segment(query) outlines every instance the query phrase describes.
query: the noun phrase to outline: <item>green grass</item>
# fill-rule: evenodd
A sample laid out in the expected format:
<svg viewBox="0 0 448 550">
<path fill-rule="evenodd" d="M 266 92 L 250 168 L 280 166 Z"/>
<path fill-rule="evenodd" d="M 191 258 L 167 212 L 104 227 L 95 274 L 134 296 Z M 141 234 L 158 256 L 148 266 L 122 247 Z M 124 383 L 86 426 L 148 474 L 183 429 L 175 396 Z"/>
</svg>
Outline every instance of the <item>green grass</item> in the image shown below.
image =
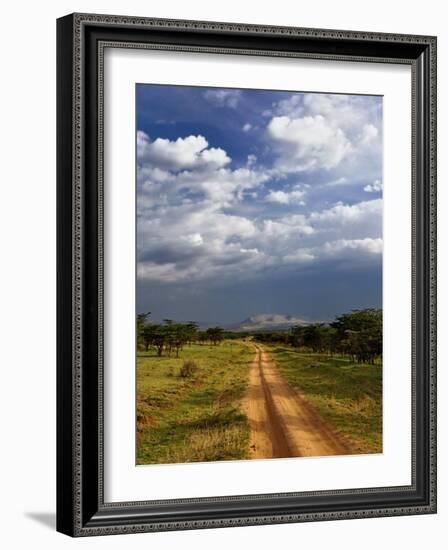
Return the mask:
<svg viewBox="0 0 448 550">
<path fill-rule="evenodd" d="M 352 363 L 346 358 L 309 353 L 302 353 L 284 346 L 266 346 L 281 372 L 292 386 L 301 390 L 309 402 L 325 420 L 330 423 L 337 433 L 347 442 L 354 453 L 382 453 L 382 365 L 360 365 Z"/>
<path fill-rule="evenodd" d="M 248 382 L 249 367 L 254 355 L 253 347 L 237 341 L 226 341 L 217 346 L 197 345 L 186 346 L 178 358 L 157 357 L 155 352 L 139 352 L 137 356 L 137 464 L 194 462 L 239 459 L 247 458 L 249 431 L 247 420 L 239 407 Z M 184 360 L 193 360 L 198 367 L 190 377 L 184 378 L 179 375 Z"/>
</svg>

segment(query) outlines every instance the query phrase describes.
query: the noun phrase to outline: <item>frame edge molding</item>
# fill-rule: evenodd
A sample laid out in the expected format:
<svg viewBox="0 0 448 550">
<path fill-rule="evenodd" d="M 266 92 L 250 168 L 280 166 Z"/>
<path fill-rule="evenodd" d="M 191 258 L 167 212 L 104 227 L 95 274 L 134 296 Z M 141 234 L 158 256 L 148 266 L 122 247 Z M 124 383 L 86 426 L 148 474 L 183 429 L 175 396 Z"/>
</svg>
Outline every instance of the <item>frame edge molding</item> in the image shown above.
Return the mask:
<svg viewBox="0 0 448 550">
<path fill-rule="evenodd" d="M 432 513 L 436 512 L 436 66 L 436 37 L 257 25 L 86 14 L 73 14 L 58 20 L 57 29 L 58 52 L 57 117 L 58 243 L 58 364 L 57 383 L 58 443 L 57 530 L 72 536 L 85 536 L 183 529 L 195 529 L 268 524 Z M 414 505 L 339 511 L 270 515 L 261 514 L 250 517 L 231 517 L 199 520 L 135 522 L 136 515 L 128 514 L 125 508 L 120 515 L 98 504 L 98 512 L 85 514 L 83 482 L 83 458 L 85 451 L 83 443 L 83 323 L 85 246 L 83 235 L 85 219 L 84 174 L 85 139 L 82 128 L 84 112 L 84 31 L 86 26 L 123 27 L 177 31 L 181 42 L 183 31 L 249 35 L 255 38 L 259 36 L 284 36 L 309 40 L 324 39 L 359 42 L 415 45 L 421 50 L 420 61 L 424 66 L 418 73 L 426 90 L 420 112 L 422 129 L 420 133 L 424 189 L 422 235 L 424 273 L 428 276 L 421 294 L 425 303 L 427 337 L 425 378 L 428 390 L 426 432 L 426 482 L 420 503 Z"/>
</svg>

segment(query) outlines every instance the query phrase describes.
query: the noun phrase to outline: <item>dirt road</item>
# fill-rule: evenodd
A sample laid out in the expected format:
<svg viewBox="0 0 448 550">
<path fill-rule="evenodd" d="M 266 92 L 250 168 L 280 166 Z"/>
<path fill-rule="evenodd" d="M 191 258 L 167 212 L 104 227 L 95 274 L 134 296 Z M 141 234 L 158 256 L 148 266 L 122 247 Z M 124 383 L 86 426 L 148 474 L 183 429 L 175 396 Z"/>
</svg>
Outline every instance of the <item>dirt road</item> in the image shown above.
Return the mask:
<svg viewBox="0 0 448 550">
<path fill-rule="evenodd" d="M 252 458 L 270 458 L 350 454 L 349 450 L 317 414 L 302 396 L 292 388 L 280 373 L 266 351 L 259 345 L 255 345 L 256 356 L 251 367 L 249 385 L 244 401 L 244 408 L 249 420 L 251 431 L 250 450 Z"/>
</svg>

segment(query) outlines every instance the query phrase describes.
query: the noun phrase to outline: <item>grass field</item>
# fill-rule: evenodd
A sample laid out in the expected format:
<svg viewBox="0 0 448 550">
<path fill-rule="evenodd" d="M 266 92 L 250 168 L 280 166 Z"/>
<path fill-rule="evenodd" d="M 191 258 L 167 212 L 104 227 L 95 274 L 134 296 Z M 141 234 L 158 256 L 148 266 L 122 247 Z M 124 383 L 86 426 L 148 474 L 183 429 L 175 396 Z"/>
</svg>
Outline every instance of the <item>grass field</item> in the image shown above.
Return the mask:
<svg viewBox="0 0 448 550">
<path fill-rule="evenodd" d="M 137 464 L 194 462 L 239 459 L 247 458 L 249 431 L 246 416 L 240 411 L 240 404 L 248 382 L 248 371 L 254 355 L 252 346 L 236 341 L 226 341 L 216 346 L 193 344 L 184 348 L 179 357 L 158 357 L 154 351 L 137 353 Z M 197 368 L 190 376 L 183 378 L 179 373 L 185 361 L 189 359 L 196 363 Z"/>
<path fill-rule="evenodd" d="M 326 421 L 330 423 L 338 434 L 347 442 L 354 453 L 382 453 L 382 365 L 354 364 L 345 358 L 309 353 L 299 353 L 288 346 L 265 346 L 282 373 L 291 385 L 302 390 L 308 401 Z"/>
</svg>

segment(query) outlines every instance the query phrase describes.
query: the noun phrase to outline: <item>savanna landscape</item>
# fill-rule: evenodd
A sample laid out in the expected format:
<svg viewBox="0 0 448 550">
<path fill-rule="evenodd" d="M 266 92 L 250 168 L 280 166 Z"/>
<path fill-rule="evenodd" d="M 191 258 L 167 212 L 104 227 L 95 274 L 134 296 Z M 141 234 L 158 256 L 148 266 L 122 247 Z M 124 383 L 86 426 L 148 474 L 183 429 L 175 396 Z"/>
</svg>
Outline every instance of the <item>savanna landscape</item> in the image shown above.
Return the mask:
<svg viewBox="0 0 448 550">
<path fill-rule="evenodd" d="M 150 323 L 149 315 L 140 315 L 137 320 L 138 347 L 137 372 L 137 464 L 174 463 L 349 454 L 378 453 L 382 451 L 382 312 L 378 310 L 364 310 L 342 315 L 330 324 L 296 326 L 286 330 L 255 332 L 226 331 L 218 326 L 201 331 L 194 322 L 183 324 L 168 320 L 161 324 Z"/>
<path fill-rule="evenodd" d="M 383 191 L 383 97 L 372 95 L 138 83 L 136 87 L 136 452 L 136 464 L 141 465 L 381 453 L 383 373 L 382 347 Z"/>
</svg>

